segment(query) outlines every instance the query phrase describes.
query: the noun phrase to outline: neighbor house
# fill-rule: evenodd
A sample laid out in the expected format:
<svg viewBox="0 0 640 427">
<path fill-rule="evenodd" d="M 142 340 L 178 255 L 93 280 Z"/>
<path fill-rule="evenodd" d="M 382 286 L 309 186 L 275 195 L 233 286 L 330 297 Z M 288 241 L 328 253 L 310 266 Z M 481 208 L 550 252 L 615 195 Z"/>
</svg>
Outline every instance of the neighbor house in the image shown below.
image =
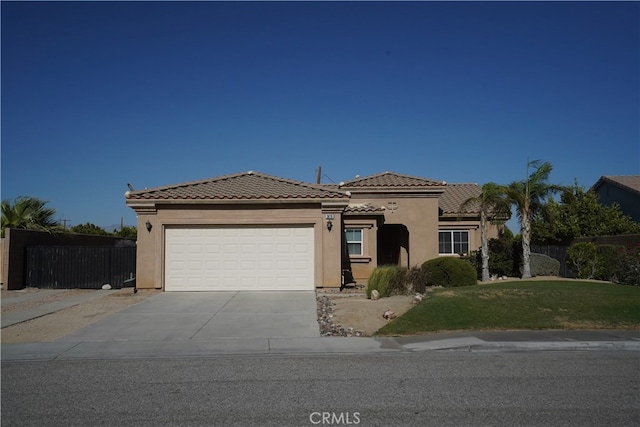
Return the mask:
<svg viewBox="0 0 640 427">
<path fill-rule="evenodd" d="M 624 214 L 630 216 L 635 222 L 640 222 L 640 175 L 617 175 L 613 176 L 603 176 L 593 185 L 592 190 L 597 194 L 599 202 L 604 205 L 611 205 L 616 202 Z"/>
<path fill-rule="evenodd" d="M 388 172 L 330 185 L 305 183 L 250 171 L 203 180 L 125 193 L 126 204 L 137 212 L 138 220 L 137 288 L 157 288 L 169 291 L 228 290 L 311 290 L 321 287 L 340 287 L 353 276 L 358 283 L 366 282 L 373 269 L 380 265 L 417 266 L 427 260 L 441 256 L 453 256 L 475 250 L 480 246 L 479 213 L 476 208 L 460 215 L 460 205 L 469 198 L 481 194 L 477 184 L 456 184 Z M 492 225 L 489 230 L 491 238 L 497 236 L 497 227 Z"/>
</svg>

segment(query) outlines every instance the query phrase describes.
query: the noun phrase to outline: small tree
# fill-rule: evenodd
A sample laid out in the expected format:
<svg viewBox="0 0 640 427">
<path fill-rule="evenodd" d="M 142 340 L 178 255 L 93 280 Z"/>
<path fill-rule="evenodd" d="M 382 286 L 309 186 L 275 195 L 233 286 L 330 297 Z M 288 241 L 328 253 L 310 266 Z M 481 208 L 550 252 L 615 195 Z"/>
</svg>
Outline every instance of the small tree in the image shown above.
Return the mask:
<svg viewBox="0 0 640 427">
<path fill-rule="evenodd" d="M 586 191 L 575 182 L 573 187 L 567 189 L 561 196 L 559 203 L 552 200 L 548 203 L 543 215 L 536 216 L 532 222 L 532 233 L 534 241 L 539 244 L 567 244 L 576 238 L 640 233 L 640 223 L 634 221 L 628 216 L 624 215 L 617 204 L 606 206 L 599 203 L 597 196 L 594 191 Z"/>
<path fill-rule="evenodd" d="M 71 227 L 70 231 L 74 233 L 95 235 L 106 236 L 110 234 L 102 228 L 94 224 L 87 222 L 88 223 L 77 225 Z"/>
<path fill-rule="evenodd" d="M 50 233 L 61 232 L 62 228 L 55 219 L 56 213 L 55 209 L 46 206 L 47 202 L 34 197 L 18 197 L 12 201 L 10 200 L 2 200 L 1 232 L 3 237 L 6 228 L 12 228 L 45 231 Z"/>
<path fill-rule="evenodd" d="M 119 236 L 117 237 L 129 238 L 133 239 L 137 238 L 137 229 L 136 227 L 128 226 L 124 226 L 119 229 L 121 230 L 114 231 L 114 235 Z"/>
<path fill-rule="evenodd" d="M 483 185 L 481 195 L 469 198 L 463 202 L 460 208 L 460 216 L 473 207 L 479 210 L 480 217 L 482 281 L 486 282 L 490 281 L 489 260 L 488 235 L 488 222 L 492 219 L 496 222 L 504 223 L 511 215 L 509 202 L 506 198 L 506 190 L 503 186 L 490 182 Z"/>
<path fill-rule="evenodd" d="M 596 245 L 591 242 L 580 242 L 570 246 L 567 251 L 567 258 L 566 260 L 575 276 L 580 279 L 593 279 L 596 273 L 598 266 L 598 261 Z"/>
<path fill-rule="evenodd" d="M 542 210 L 544 203 L 552 194 L 564 190 L 562 186 L 548 183 L 547 181 L 552 169 L 551 163 L 547 162 L 543 163 L 539 160 L 527 162 L 527 176 L 526 180 L 513 182 L 507 187 L 507 195 L 511 203 L 515 205 L 518 218 L 521 226 L 522 248 L 523 252 L 522 257 L 523 262 L 522 279 L 531 277 L 530 261 L 531 223 L 534 216 Z M 533 172 L 529 175 L 529 169 L 533 167 Z"/>
</svg>

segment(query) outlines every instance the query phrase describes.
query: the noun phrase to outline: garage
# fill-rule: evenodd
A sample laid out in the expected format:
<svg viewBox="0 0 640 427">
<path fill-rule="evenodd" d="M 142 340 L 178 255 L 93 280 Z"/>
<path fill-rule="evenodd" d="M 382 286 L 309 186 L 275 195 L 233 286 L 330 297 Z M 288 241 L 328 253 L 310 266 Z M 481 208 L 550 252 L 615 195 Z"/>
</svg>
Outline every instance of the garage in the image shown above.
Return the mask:
<svg viewBox="0 0 640 427">
<path fill-rule="evenodd" d="M 164 287 L 165 291 L 237 291 L 260 290 L 285 291 L 314 289 L 314 230 L 312 225 L 283 225 L 273 226 L 193 226 L 165 227 L 165 238 Z"/>
</svg>

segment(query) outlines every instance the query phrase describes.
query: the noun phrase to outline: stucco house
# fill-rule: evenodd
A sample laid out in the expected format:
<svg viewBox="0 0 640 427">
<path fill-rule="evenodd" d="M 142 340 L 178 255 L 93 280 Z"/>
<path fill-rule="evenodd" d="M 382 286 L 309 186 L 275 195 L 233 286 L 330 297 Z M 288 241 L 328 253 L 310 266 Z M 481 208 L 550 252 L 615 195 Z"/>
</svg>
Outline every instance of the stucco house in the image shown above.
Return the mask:
<svg viewBox="0 0 640 427">
<path fill-rule="evenodd" d="M 391 264 L 405 266 L 419 265 L 429 259 L 469 252 L 480 247 L 479 213 L 472 209 L 463 215 L 459 215 L 459 207 L 466 199 L 481 194 L 477 184 L 456 184 L 388 172 L 355 179 L 337 184 L 311 184 L 250 171 L 197 181 L 125 193 L 126 204 L 137 212 L 138 219 L 137 288 L 157 288 L 169 291 L 244 290 L 311 290 L 322 287 L 340 287 L 351 274 L 357 282 L 365 282 L 375 266 Z M 497 228 L 492 226 L 489 234 L 497 236 Z"/>
</svg>

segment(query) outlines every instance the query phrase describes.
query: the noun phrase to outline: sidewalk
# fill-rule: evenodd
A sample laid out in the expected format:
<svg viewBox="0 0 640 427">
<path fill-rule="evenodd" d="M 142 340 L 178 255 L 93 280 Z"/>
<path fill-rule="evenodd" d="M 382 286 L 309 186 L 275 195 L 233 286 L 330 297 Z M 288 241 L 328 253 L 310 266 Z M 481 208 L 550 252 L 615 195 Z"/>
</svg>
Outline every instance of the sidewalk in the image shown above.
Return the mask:
<svg viewBox="0 0 640 427">
<path fill-rule="evenodd" d="M 335 337 L 293 338 L 226 338 L 202 340 L 198 339 L 131 341 L 68 342 L 13 344 L 2 344 L 2 362 L 34 361 L 105 360 L 183 358 L 200 358 L 235 355 L 287 355 L 389 353 L 435 351 L 454 351 L 477 352 L 508 351 L 640 351 L 640 331 L 608 331 L 496 331 L 435 334 L 426 336 L 410 337 L 351 338 Z"/>
</svg>

